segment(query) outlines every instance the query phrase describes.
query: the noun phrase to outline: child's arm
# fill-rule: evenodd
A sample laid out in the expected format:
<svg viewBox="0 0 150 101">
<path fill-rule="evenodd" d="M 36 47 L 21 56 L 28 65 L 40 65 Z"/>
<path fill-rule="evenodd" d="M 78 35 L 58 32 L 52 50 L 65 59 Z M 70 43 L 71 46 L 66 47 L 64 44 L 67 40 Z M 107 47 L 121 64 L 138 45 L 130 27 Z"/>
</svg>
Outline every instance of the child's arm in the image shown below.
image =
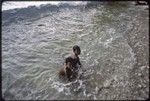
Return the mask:
<svg viewBox="0 0 150 101">
<path fill-rule="evenodd" d="M 80 66 L 81 68 L 82 66 L 82 65 L 78 56 L 78 63 Z"/>
</svg>

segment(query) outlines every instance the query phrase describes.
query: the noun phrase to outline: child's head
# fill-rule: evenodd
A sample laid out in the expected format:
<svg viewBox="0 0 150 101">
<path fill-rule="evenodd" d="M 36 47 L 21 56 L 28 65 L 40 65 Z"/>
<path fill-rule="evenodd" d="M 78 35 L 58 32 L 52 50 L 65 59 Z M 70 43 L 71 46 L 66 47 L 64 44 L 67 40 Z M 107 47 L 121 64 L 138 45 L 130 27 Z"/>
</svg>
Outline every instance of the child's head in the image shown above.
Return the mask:
<svg viewBox="0 0 150 101">
<path fill-rule="evenodd" d="M 75 54 L 76 55 L 80 55 L 81 51 L 79 46 L 75 45 L 74 47 L 73 45 L 73 51 Z"/>
<path fill-rule="evenodd" d="M 72 67 L 72 63 L 73 59 L 70 57 L 69 57 L 65 59 L 65 63 L 67 67 L 71 68 Z"/>
</svg>

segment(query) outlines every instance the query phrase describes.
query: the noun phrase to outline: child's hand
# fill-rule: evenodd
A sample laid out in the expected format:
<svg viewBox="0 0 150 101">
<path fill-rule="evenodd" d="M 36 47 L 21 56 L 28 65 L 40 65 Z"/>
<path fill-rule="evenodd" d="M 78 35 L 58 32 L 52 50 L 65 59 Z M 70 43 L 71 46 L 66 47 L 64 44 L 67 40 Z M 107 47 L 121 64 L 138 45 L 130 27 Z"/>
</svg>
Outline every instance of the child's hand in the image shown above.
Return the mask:
<svg viewBox="0 0 150 101">
<path fill-rule="evenodd" d="M 82 64 L 80 64 L 80 69 L 82 66 Z"/>
</svg>

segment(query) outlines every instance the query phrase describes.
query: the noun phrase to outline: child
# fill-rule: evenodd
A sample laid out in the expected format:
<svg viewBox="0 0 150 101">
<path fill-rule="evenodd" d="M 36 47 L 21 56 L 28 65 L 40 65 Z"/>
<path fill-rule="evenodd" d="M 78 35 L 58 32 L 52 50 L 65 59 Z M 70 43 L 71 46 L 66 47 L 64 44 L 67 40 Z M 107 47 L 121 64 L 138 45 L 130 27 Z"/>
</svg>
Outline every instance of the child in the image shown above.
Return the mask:
<svg viewBox="0 0 150 101">
<path fill-rule="evenodd" d="M 73 45 L 73 55 L 69 57 L 73 59 L 72 62 L 73 74 L 73 78 L 76 78 L 78 74 L 79 66 L 81 69 L 81 65 L 82 66 L 79 58 L 78 55 L 80 55 L 81 51 L 79 46 L 75 45 L 74 47 Z"/>
<path fill-rule="evenodd" d="M 66 57 L 65 64 L 64 68 L 61 69 L 59 73 L 59 76 L 67 77 L 69 81 L 73 78 L 76 78 L 78 74 L 78 70 L 80 66 L 81 67 L 82 66 L 80 62 L 80 60 L 78 56 L 79 54 L 80 56 L 81 51 L 79 46 L 75 45 L 74 47 L 73 45 L 73 53 L 75 53 L 71 56 L 67 58 Z"/>
<path fill-rule="evenodd" d="M 73 61 L 72 65 L 74 70 L 78 70 L 80 66 L 81 67 L 82 66 L 80 62 L 80 60 L 78 56 L 79 54 L 80 56 L 81 51 L 79 46 L 75 45 L 74 47 L 73 45 L 73 55 L 70 57 L 74 60 Z M 79 66 L 78 67 L 78 65 L 79 65 Z"/>
</svg>

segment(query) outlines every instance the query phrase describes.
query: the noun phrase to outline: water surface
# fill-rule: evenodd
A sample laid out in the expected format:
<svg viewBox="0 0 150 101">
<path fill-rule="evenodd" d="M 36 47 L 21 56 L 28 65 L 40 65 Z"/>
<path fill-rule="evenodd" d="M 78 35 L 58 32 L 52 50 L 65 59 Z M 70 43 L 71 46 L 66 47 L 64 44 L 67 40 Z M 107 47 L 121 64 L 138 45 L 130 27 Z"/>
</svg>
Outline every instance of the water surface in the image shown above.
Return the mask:
<svg viewBox="0 0 150 101">
<path fill-rule="evenodd" d="M 133 68 L 136 63 L 136 59 L 135 54 L 127 39 L 125 37 L 126 34 L 132 32 L 133 33 L 137 33 L 137 31 L 132 31 L 139 23 L 139 18 L 144 17 L 148 22 L 148 16 L 146 15 L 148 11 L 139 6 L 135 6 L 131 3 L 111 4 L 111 5 L 99 3 L 97 6 L 87 5 L 82 6 L 78 5 L 79 6 L 54 7 L 54 10 L 50 9 L 43 9 L 47 7 L 48 8 L 52 6 L 44 6 L 40 8 L 33 7 L 29 8 L 25 8 L 21 10 L 14 10 L 3 12 L 2 25 L 2 94 L 5 99 L 30 100 L 28 99 L 39 100 L 45 100 L 62 99 L 66 100 L 77 99 L 97 99 L 101 100 L 114 99 L 128 99 L 131 94 L 130 83 L 130 72 Z M 58 72 L 63 65 L 65 58 L 69 56 L 72 52 L 72 47 L 75 45 L 79 45 L 81 49 L 80 61 L 83 65 L 82 70 L 78 73 L 80 74 L 77 80 L 70 82 L 61 81 L 58 77 Z M 37 10 L 37 12 L 28 12 L 33 9 Z M 149 94 L 144 94 L 146 95 L 140 98 L 143 98 Z M 11 17 L 10 13 L 11 11 L 13 15 Z M 146 16 L 142 15 L 145 14 Z"/>
</svg>

